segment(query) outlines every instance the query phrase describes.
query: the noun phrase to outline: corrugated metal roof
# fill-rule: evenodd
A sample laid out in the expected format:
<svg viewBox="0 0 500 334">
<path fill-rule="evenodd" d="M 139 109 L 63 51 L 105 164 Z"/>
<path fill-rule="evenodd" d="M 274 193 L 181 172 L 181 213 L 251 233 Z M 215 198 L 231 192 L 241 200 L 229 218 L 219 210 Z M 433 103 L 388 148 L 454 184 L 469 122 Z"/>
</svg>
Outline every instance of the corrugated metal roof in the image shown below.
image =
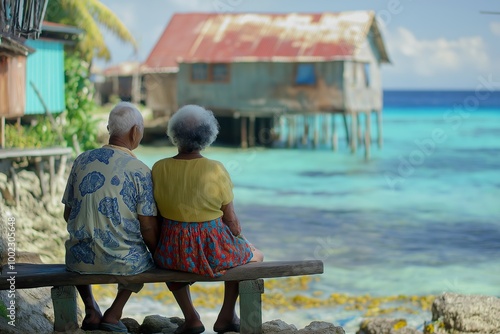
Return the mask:
<svg viewBox="0 0 500 334">
<path fill-rule="evenodd" d="M 356 11 L 351 12 L 312 14 L 224 14 L 202 13 L 175 14 L 166 28 L 144 64 L 144 71 L 163 71 L 175 69 L 180 62 L 203 62 L 212 63 L 221 62 L 294 61 L 326 61 L 338 59 L 352 59 L 361 45 L 365 41 L 369 31 L 373 30 L 377 47 L 380 53 L 382 62 L 390 62 L 375 19 L 375 14 L 371 11 Z"/>
<path fill-rule="evenodd" d="M 81 29 L 76 27 L 48 21 L 43 21 L 42 26 L 42 32 L 44 31 L 51 32 L 55 32 L 71 34 L 78 35 L 83 33 L 84 31 Z"/>
<path fill-rule="evenodd" d="M 102 74 L 106 76 L 129 76 L 134 74 L 135 73 L 139 73 L 141 64 L 140 62 L 132 61 L 127 61 L 116 65 L 108 67 L 103 70 L 102 70 L 100 74 Z"/>
</svg>

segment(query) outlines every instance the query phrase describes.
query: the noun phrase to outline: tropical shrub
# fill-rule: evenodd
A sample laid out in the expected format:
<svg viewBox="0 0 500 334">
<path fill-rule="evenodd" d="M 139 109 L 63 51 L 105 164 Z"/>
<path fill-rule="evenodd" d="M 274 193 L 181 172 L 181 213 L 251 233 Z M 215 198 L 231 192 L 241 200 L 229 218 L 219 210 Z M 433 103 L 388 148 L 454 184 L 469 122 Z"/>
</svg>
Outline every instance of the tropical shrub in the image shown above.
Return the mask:
<svg viewBox="0 0 500 334">
<path fill-rule="evenodd" d="M 92 117 L 92 112 L 96 107 L 93 97 L 93 93 L 92 84 L 89 78 L 89 64 L 80 58 L 78 53 L 67 54 L 65 58 L 65 87 L 66 109 L 66 124 L 64 128 L 64 137 L 69 146 L 72 146 L 74 135 L 82 150 L 92 149 L 97 147 L 98 121 Z"/>
</svg>

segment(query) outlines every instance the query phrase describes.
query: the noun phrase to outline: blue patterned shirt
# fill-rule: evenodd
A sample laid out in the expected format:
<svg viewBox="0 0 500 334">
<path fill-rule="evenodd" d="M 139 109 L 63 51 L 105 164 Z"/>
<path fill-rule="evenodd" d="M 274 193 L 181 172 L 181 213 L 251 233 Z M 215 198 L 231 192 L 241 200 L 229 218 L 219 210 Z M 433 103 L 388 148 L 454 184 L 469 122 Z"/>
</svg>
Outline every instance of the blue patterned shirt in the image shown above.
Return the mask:
<svg viewBox="0 0 500 334">
<path fill-rule="evenodd" d="M 73 165 L 62 201 L 67 206 L 71 208 L 67 227 L 70 237 L 66 242 L 66 265 L 69 270 L 89 274 L 96 273 L 122 275 L 133 275 L 154 267 L 152 258 L 142 238 L 138 216 L 157 216 L 157 210 L 153 195 L 151 172 L 149 168 L 134 156 L 132 152 L 126 149 L 106 145 L 101 148 L 85 152 L 78 156 Z"/>
</svg>

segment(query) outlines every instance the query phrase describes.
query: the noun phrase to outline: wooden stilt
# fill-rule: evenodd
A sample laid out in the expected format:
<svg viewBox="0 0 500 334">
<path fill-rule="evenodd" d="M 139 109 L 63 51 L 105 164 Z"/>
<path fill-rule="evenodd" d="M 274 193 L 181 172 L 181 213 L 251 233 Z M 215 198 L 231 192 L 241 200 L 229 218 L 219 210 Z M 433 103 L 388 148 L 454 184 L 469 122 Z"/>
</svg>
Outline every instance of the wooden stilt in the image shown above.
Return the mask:
<svg viewBox="0 0 500 334">
<path fill-rule="evenodd" d="M 309 120 L 308 116 L 303 115 L 303 130 L 302 141 L 302 145 L 305 146 L 308 144 L 309 136 Z"/>
<path fill-rule="evenodd" d="M 4 149 L 6 144 L 5 141 L 5 117 L 2 116 L 0 120 L 0 148 L 3 149 Z"/>
<path fill-rule="evenodd" d="M 343 114 L 343 119 L 345 130 L 346 138 L 346 142 L 348 146 L 348 148 L 351 144 L 351 135 L 349 129 L 347 118 L 347 111 L 344 111 Z"/>
<path fill-rule="evenodd" d="M 55 158 L 54 156 L 50 156 L 49 159 L 49 185 L 51 200 L 53 200 L 55 198 L 57 182 L 56 183 L 55 172 Z"/>
<path fill-rule="evenodd" d="M 357 134 L 357 139 L 360 146 L 364 141 L 363 137 L 363 133 L 361 125 L 362 124 L 361 119 L 361 113 L 360 112 L 356 113 Z"/>
<path fill-rule="evenodd" d="M 330 123 L 332 115 L 330 114 L 325 114 L 323 115 L 322 116 L 322 123 L 321 121 L 322 129 L 320 139 L 322 143 L 326 145 L 329 143 L 330 135 Z"/>
<path fill-rule="evenodd" d="M 297 147 L 298 143 L 298 132 L 297 128 L 298 126 L 297 117 L 298 116 L 294 115 L 291 120 L 291 125 L 292 139 L 290 147 L 293 148 Z"/>
<path fill-rule="evenodd" d="M 240 130 L 241 136 L 241 147 L 244 148 L 248 148 L 248 143 L 247 124 L 247 118 L 242 116 L 243 117 L 240 117 L 241 132 Z"/>
<path fill-rule="evenodd" d="M 369 111 L 365 113 L 365 139 L 364 137 L 365 143 L 365 160 L 369 160 L 370 158 L 371 138 L 371 112 Z"/>
<path fill-rule="evenodd" d="M 262 300 L 261 296 L 264 291 L 264 282 L 261 278 L 256 280 L 242 281 L 239 282 L 240 306 L 240 313 L 241 317 L 240 322 L 240 332 L 243 334 L 258 334 L 262 333 Z"/>
<path fill-rule="evenodd" d="M 336 126 L 336 119 L 334 113 L 332 116 L 332 148 L 335 153 L 338 149 L 338 136 Z"/>
<path fill-rule="evenodd" d="M 320 115 L 315 115 L 314 118 L 314 129 L 313 140 L 313 144 L 314 148 L 317 148 L 319 145 L 319 138 L 320 120 Z"/>
<path fill-rule="evenodd" d="M 58 186 L 59 182 L 58 181 L 62 179 L 64 176 L 65 171 L 66 169 L 67 157 L 68 156 L 64 155 L 60 157 L 59 167 L 57 173 L 56 179 L 57 181 L 56 183 Z M 56 193 L 57 191 L 57 185 L 56 187 Z"/>
<path fill-rule="evenodd" d="M 382 118 L 382 112 L 381 110 L 377 110 L 376 112 L 377 122 L 377 129 L 378 143 L 378 147 L 381 148 L 383 147 L 383 137 Z"/>
<path fill-rule="evenodd" d="M 289 117 L 285 120 L 287 120 L 287 125 L 288 131 L 287 136 L 288 134 L 287 146 L 288 148 L 292 148 L 293 139 L 294 137 L 293 128 L 293 124 L 292 117 Z"/>
<path fill-rule="evenodd" d="M 279 135 L 279 139 L 277 139 L 281 142 L 283 142 L 286 140 L 285 137 L 286 127 L 287 123 L 287 119 L 283 116 L 279 116 L 279 128 L 280 126 Z"/>
<path fill-rule="evenodd" d="M 55 318 L 54 321 L 54 331 L 59 332 L 63 332 L 65 333 L 71 330 L 78 330 L 77 308 L 76 291 L 75 286 L 59 286 L 51 288 L 51 295 L 53 303 L 54 313 Z"/>
<path fill-rule="evenodd" d="M 357 118 L 354 112 L 352 112 L 350 113 L 351 117 L 351 133 L 350 137 L 351 141 L 350 143 L 351 147 L 351 152 L 354 153 L 357 151 Z"/>
<path fill-rule="evenodd" d="M 300 131 L 301 126 L 299 117 L 300 116 L 296 115 L 294 117 L 294 140 L 293 147 L 296 148 L 299 146 L 300 140 L 300 136 L 301 132 Z M 302 128 L 303 130 L 303 125 Z"/>
<path fill-rule="evenodd" d="M 248 135 L 249 147 L 255 147 L 255 142 L 256 144 L 255 137 L 255 117 L 254 115 L 250 115 L 249 120 L 249 126 Z"/>
<path fill-rule="evenodd" d="M 38 177 L 40 182 L 40 186 L 42 194 L 42 198 L 43 197 L 47 194 L 47 190 L 46 185 L 44 181 L 43 174 L 43 162 L 40 158 L 36 158 L 35 161 L 36 169 Z"/>
<path fill-rule="evenodd" d="M 72 139 L 73 147 L 77 156 L 79 156 L 81 153 L 81 149 L 79 144 L 78 139 L 76 134 L 73 134 Z"/>
</svg>

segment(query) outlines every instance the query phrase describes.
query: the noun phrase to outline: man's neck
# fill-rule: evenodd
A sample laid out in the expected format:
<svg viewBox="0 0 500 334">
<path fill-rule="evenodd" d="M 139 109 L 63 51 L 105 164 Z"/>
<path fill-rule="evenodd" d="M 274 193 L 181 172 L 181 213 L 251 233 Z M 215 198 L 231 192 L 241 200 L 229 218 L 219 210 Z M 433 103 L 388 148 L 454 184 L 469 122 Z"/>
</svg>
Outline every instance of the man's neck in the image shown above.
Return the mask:
<svg viewBox="0 0 500 334">
<path fill-rule="evenodd" d="M 109 139 L 109 145 L 117 146 L 126 148 L 131 151 L 133 150 L 132 146 L 131 146 L 130 142 L 121 137 L 111 136 Z"/>
</svg>

